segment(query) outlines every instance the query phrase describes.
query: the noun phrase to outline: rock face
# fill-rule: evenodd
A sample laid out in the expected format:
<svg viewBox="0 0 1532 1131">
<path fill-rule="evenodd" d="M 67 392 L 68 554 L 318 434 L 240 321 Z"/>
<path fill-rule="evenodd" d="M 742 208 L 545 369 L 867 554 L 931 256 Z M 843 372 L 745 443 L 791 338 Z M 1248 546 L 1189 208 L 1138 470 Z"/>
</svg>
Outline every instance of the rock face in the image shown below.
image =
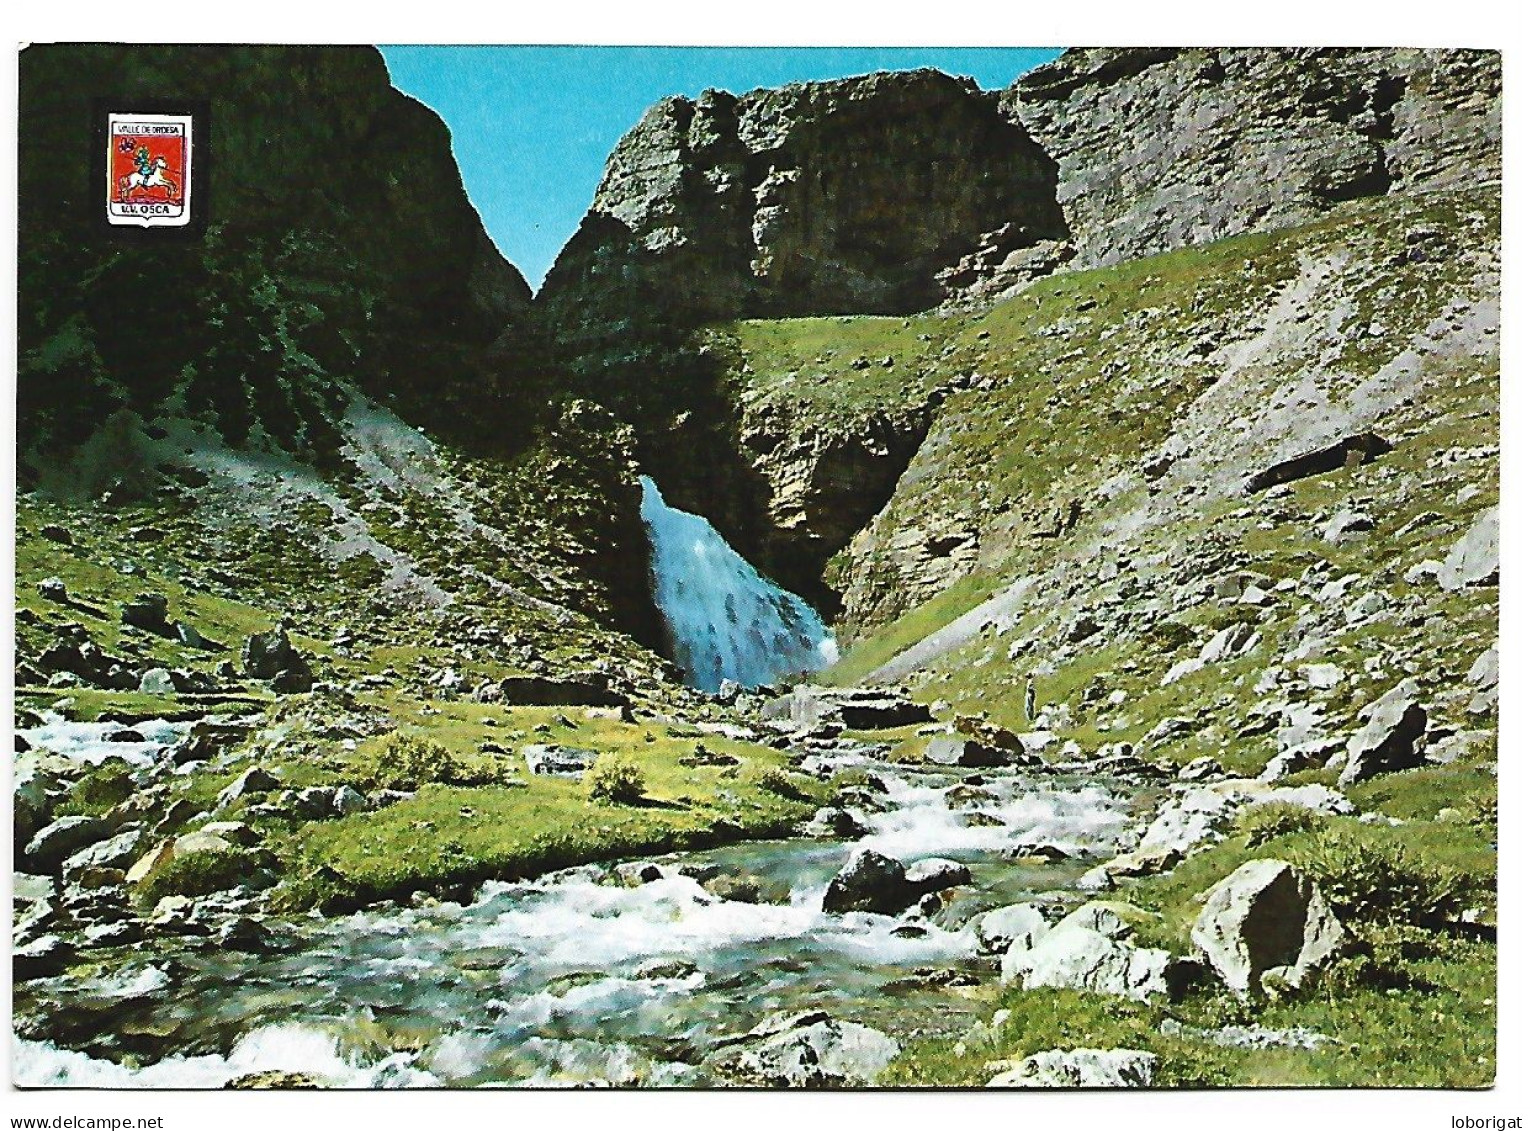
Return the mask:
<svg viewBox="0 0 1532 1131">
<path fill-rule="evenodd" d="M 1003 95 L 1002 106 L 1058 163 L 1059 197 L 1080 264 L 1095 266 L 1256 230 L 1291 226 L 1316 217 L 1342 201 L 1394 191 L 1464 186 L 1500 176 L 1500 58 L 1493 52 L 1424 50 L 1154 49 L 1068 50 L 1059 60 L 1021 76 Z"/>
<path fill-rule="evenodd" d="M 711 89 L 696 100 L 671 97 L 652 107 L 610 156 L 591 211 L 551 269 L 542 299 L 560 323 L 624 316 L 623 307 L 635 292 L 658 304 L 682 304 L 700 320 L 834 312 L 897 313 L 932 307 L 943 295 L 935 275 L 978 247 L 982 235 L 1010 223 L 1025 229 L 1031 240 L 1062 235 L 1062 218 L 1054 197 L 1054 165 L 1019 125 L 997 114 L 993 100 L 971 84 L 930 69 L 758 90 L 739 97 Z"/>
<path fill-rule="evenodd" d="M 40 43 L 20 56 L 19 244 L 22 310 L 20 420 L 24 465 L 34 447 L 78 442 L 116 407 L 147 414 L 177 386 L 188 410 L 204 414 L 231 443 L 241 444 L 257 422 L 289 450 L 323 451 L 336 405 L 335 379 L 355 377 L 442 424 L 481 427 L 463 408 L 495 395 L 474 365 L 531 297 L 525 282 L 494 248 L 461 185 L 446 128 L 431 110 L 392 88 L 383 58 L 369 47 L 89 45 Z M 130 256 L 98 233 L 95 179 L 90 175 L 92 99 L 108 91 L 123 102 L 170 99 L 208 103 L 210 158 L 205 187 L 219 239 L 138 246 Z M 159 298 L 171 291 L 184 297 L 171 308 Z"/>
<path fill-rule="evenodd" d="M 1212 889 L 1192 931 L 1192 939 L 1227 986 L 1244 998 L 1271 976 L 1297 988 L 1339 953 L 1345 937 L 1343 928 L 1310 879 L 1284 860 L 1263 859 L 1248 861 Z"/>
</svg>

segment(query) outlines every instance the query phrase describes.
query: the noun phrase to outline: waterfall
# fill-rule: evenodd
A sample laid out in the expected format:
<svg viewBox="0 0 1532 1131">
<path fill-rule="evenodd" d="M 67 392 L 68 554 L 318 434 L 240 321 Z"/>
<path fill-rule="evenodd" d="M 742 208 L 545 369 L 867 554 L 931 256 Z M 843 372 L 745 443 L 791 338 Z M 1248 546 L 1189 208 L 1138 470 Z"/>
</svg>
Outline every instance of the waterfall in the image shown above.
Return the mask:
<svg viewBox="0 0 1532 1131">
<path fill-rule="evenodd" d="M 752 688 L 821 669 L 839 657 L 834 636 L 804 600 L 772 583 L 740 556 L 704 518 L 668 507 L 652 479 L 642 476 L 642 515 L 651 544 L 651 582 L 655 601 L 664 618 L 675 659 L 690 686 L 715 693 L 725 679 Z"/>
</svg>

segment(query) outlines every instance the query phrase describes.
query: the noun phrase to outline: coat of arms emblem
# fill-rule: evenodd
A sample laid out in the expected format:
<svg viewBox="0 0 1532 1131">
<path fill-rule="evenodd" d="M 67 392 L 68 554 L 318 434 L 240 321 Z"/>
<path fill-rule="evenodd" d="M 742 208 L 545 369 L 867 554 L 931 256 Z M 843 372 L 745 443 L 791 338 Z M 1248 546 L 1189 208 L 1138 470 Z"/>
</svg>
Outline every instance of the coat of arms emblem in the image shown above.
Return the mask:
<svg viewBox="0 0 1532 1131">
<path fill-rule="evenodd" d="M 149 227 L 184 227 L 190 220 L 193 183 L 192 116 L 182 115 L 116 113 L 109 115 L 107 167 L 107 216 L 110 224 Z"/>
</svg>

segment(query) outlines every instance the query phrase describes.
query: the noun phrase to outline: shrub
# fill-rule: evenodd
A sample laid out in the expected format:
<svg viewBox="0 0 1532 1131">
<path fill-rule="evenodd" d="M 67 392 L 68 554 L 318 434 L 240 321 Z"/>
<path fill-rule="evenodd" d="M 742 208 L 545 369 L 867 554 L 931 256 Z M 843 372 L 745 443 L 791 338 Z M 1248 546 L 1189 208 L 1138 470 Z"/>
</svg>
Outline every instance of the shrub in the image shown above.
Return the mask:
<svg viewBox="0 0 1532 1131">
<path fill-rule="evenodd" d="M 1486 829 L 1493 835 L 1498 830 L 1498 795 L 1494 792 L 1473 793 L 1459 801 L 1457 807 L 1463 812 L 1465 821 L 1474 826 Z"/>
<path fill-rule="evenodd" d="M 1249 847 L 1256 848 L 1280 837 L 1296 833 L 1313 832 L 1322 826 L 1323 818 L 1311 809 L 1285 802 L 1271 802 L 1246 809 L 1236 821 L 1236 832 L 1245 836 Z"/>
<path fill-rule="evenodd" d="M 103 813 L 129 798 L 135 791 L 129 767 L 119 759 L 111 759 L 95 767 L 74 783 L 59 810 L 59 815 L 97 815 Z"/>
<path fill-rule="evenodd" d="M 251 853 L 243 850 L 216 850 L 195 852 L 173 858 L 150 875 L 139 890 L 141 901 L 151 906 L 162 898 L 171 895 L 202 896 L 261 879 Z"/>
<path fill-rule="evenodd" d="M 630 760 L 614 754 L 603 754 L 585 775 L 591 799 L 595 801 L 618 804 L 635 804 L 643 799 L 645 785 L 642 773 L 638 766 Z"/>
<path fill-rule="evenodd" d="M 494 775 L 474 769 L 455 756 L 442 744 L 431 739 L 396 731 L 387 737 L 369 756 L 362 759 L 358 768 L 368 784 L 381 788 L 414 791 L 429 783 L 467 785 L 484 784 L 492 779 Z"/>
<path fill-rule="evenodd" d="M 1462 909 L 1467 878 L 1436 864 L 1384 834 L 1352 822 L 1325 829 L 1295 850 L 1292 862 L 1312 876 L 1330 905 L 1343 920 L 1357 920 L 1368 923 L 1395 923 L 1429 927 L 1440 925 Z"/>
<path fill-rule="evenodd" d="M 804 795 L 803 790 L 786 771 L 778 767 L 769 767 L 760 773 L 755 784 L 762 790 L 789 799 L 801 799 Z"/>
</svg>

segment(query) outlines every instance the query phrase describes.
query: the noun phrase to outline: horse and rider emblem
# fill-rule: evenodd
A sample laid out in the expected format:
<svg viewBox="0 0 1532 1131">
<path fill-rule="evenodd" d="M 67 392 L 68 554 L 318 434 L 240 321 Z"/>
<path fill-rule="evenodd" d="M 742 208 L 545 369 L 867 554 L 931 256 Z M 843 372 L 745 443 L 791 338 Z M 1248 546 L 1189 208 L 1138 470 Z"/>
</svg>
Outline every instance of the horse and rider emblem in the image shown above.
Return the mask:
<svg viewBox="0 0 1532 1131">
<path fill-rule="evenodd" d="M 109 222 L 116 225 L 179 226 L 187 224 L 191 215 L 192 176 L 192 118 L 188 115 L 138 114 L 110 114 L 108 127 L 107 210 Z"/>
</svg>

